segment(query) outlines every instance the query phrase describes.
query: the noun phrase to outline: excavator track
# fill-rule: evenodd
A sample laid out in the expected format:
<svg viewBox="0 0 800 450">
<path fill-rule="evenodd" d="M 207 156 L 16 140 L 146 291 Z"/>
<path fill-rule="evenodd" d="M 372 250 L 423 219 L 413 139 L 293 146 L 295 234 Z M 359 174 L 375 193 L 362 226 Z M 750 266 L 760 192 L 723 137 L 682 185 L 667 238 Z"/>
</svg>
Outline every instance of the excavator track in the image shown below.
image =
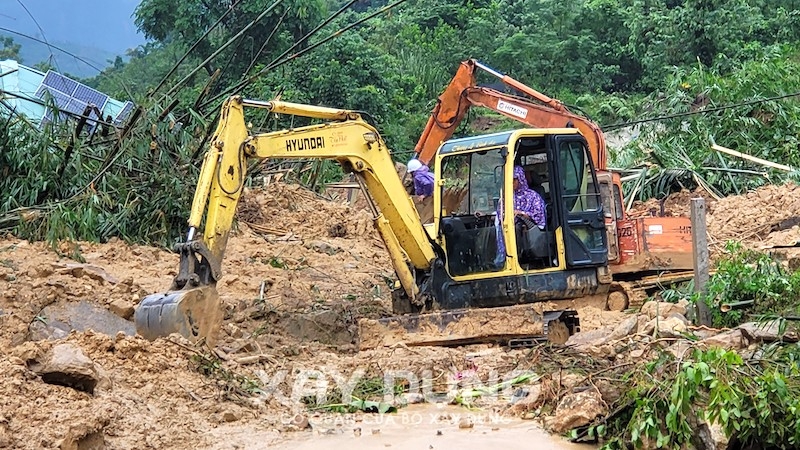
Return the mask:
<svg viewBox="0 0 800 450">
<path fill-rule="evenodd" d="M 608 309 L 614 311 L 622 311 L 626 309 L 636 309 L 641 308 L 651 295 L 664 288 L 688 281 L 693 278 L 693 272 L 687 271 L 648 276 L 632 281 L 617 281 L 613 282 L 609 293 L 608 302 Z"/>
<path fill-rule="evenodd" d="M 504 307 L 472 309 L 460 309 L 399 316 L 380 319 L 360 319 L 359 324 L 359 349 L 363 350 L 400 345 L 413 346 L 454 346 L 481 343 L 511 344 L 529 340 L 546 340 L 556 344 L 564 344 L 570 335 L 580 330 L 578 314 L 575 310 L 542 311 L 542 305 L 532 304 L 523 304 Z"/>
</svg>

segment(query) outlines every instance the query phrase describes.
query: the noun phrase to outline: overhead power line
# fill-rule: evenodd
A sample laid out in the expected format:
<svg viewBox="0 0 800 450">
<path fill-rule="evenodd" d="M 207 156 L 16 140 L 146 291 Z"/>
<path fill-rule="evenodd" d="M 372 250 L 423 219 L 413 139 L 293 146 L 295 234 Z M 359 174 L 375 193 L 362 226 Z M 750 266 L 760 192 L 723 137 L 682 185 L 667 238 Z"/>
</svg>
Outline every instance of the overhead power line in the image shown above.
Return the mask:
<svg viewBox="0 0 800 450">
<path fill-rule="evenodd" d="M 164 77 L 160 82 L 148 95 L 153 96 L 166 82 L 175 72 L 178 68 L 186 59 L 200 44 L 232 11 L 237 7 L 242 0 L 236 0 L 218 19 L 213 25 L 207 29 L 204 33 L 187 51 L 184 55 L 172 68 Z"/>
<path fill-rule="evenodd" d="M 41 43 L 48 45 L 54 49 L 70 56 L 96 70 L 102 75 L 103 74 L 103 70 L 92 63 L 81 57 L 64 49 L 54 45 L 48 44 L 44 41 L 24 33 L 19 32 L 4 27 L 0 27 L 0 31 L 4 31 L 10 33 Z M 112 79 L 117 82 L 126 92 L 129 98 L 133 99 L 133 96 L 127 85 L 118 76 L 113 76 Z"/>
<path fill-rule="evenodd" d="M 800 96 L 800 91 L 792 93 L 760 99 L 755 99 L 735 104 L 727 105 L 699 110 L 660 116 L 632 121 L 613 124 L 606 126 L 600 126 L 604 131 L 608 131 L 643 123 L 654 122 L 689 116 L 709 113 L 749 106 L 788 98 Z"/>
<path fill-rule="evenodd" d="M 83 58 L 55 45 L 49 44 L 47 42 L 27 34 L 15 31 L 4 27 L 0 27 L 0 31 L 4 31 L 10 33 L 47 45 L 52 48 L 70 56 L 82 62 L 88 66 L 100 72 L 103 70 Z"/>
<path fill-rule="evenodd" d="M 17 0 L 17 2 L 25 11 L 32 20 L 41 34 L 45 44 L 47 46 L 50 57 L 51 60 L 60 73 L 61 71 L 59 65 L 53 54 L 51 46 L 47 40 L 46 36 L 42 28 L 36 19 L 26 6 L 21 0 Z"/>
</svg>

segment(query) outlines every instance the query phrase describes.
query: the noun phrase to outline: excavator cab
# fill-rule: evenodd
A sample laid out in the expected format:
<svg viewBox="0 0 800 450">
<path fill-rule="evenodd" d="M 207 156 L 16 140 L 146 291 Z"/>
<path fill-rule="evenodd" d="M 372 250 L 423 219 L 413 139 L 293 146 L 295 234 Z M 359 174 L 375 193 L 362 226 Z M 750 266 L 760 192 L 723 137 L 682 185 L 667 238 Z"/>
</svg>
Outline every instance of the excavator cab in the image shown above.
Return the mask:
<svg viewBox="0 0 800 450">
<path fill-rule="evenodd" d="M 610 281 L 607 265 L 607 242 L 604 213 L 596 176 L 586 141 L 577 129 L 525 129 L 445 141 L 436 152 L 433 229 L 429 233 L 437 250 L 437 257 L 429 271 L 418 278 L 423 294 L 416 303 L 403 295 L 393 298 L 394 317 L 359 323 L 360 348 L 371 348 L 403 342 L 408 345 L 458 345 L 481 339 L 492 339 L 515 345 L 544 336 L 551 342 L 562 343 L 580 327 L 575 307 L 596 296 L 604 304 Z M 514 166 L 522 166 L 527 179 L 539 181 L 545 203 L 546 219 L 542 224 L 514 220 Z M 364 336 L 380 336 L 369 340 Z"/>
<path fill-rule="evenodd" d="M 573 129 L 527 129 L 448 141 L 439 149 L 436 170 L 439 190 L 434 200 L 438 226 L 435 230 L 445 254 L 445 269 L 454 280 L 478 276 L 485 278 L 549 273 L 548 278 L 567 276 L 572 271 L 602 267 L 607 264 L 607 237 L 605 231 L 605 217 L 597 180 L 585 139 Z M 545 202 L 545 223 L 538 224 L 514 216 L 513 174 L 515 165 L 523 168 L 529 185 L 523 188 L 534 190 Z M 449 197 L 452 190 L 463 193 L 461 201 L 454 207 L 437 200 Z"/>
</svg>

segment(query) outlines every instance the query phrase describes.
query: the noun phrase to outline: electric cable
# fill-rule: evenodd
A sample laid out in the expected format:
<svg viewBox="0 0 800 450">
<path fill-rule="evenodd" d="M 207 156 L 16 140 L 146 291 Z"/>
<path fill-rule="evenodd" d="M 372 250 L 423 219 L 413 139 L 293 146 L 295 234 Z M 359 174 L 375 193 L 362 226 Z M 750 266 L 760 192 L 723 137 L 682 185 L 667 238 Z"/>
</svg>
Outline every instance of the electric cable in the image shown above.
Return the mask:
<svg viewBox="0 0 800 450">
<path fill-rule="evenodd" d="M 148 92 L 148 96 L 151 97 L 158 91 L 175 72 L 178 68 L 186 59 L 199 45 L 239 4 L 243 0 L 236 0 L 225 13 L 221 15 L 217 21 L 210 27 L 205 32 L 179 60 L 152 91 Z"/>
<path fill-rule="evenodd" d="M 36 19 L 26 6 L 21 0 L 17 0 L 17 2 L 25 11 L 32 20 L 41 34 L 45 44 L 47 47 L 50 54 L 50 58 L 58 71 L 61 72 L 61 70 L 55 57 L 53 54 L 51 46 L 47 40 L 46 36 L 42 28 Z"/>
<path fill-rule="evenodd" d="M 119 84 L 125 91 L 129 98 L 133 98 L 133 96 L 127 85 L 116 75 L 112 76 L 103 73 L 103 69 L 99 68 L 91 62 L 77 55 L 55 45 L 50 44 L 50 47 L 66 54 L 94 69 L 98 71 L 100 76 L 105 76 L 110 78 L 119 83 Z M 48 44 L 44 41 L 29 35 L 3 27 L 0 27 L 0 31 L 4 31 L 10 33 L 47 45 Z"/>
<path fill-rule="evenodd" d="M 604 130 L 612 130 L 642 123 L 653 122 L 694 115 L 703 114 L 759 104 L 793 97 L 800 96 L 800 91 L 793 93 L 770 97 L 762 99 L 751 100 L 735 104 L 727 105 L 694 111 L 667 115 L 627 122 L 622 122 L 600 127 Z"/>
<path fill-rule="evenodd" d="M 199 108 L 202 109 L 228 95 L 232 93 L 238 93 L 248 85 L 253 82 L 266 73 L 273 69 L 301 56 L 310 51 L 315 49 L 320 46 L 363 23 L 403 3 L 408 0 L 398 0 L 393 3 L 385 6 L 373 13 L 345 27 L 338 30 L 319 42 L 318 42 L 279 61 L 276 59 L 275 61 L 252 76 L 223 91 L 215 97 L 203 103 Z"/>
</svg>

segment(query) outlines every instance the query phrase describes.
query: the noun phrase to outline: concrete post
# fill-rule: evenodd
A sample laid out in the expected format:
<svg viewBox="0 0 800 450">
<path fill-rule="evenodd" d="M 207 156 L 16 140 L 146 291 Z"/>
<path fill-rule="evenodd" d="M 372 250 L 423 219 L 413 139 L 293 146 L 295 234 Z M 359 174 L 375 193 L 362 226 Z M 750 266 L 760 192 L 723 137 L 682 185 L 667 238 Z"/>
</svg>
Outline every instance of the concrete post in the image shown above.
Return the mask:
<svg viewBox="0 0 800 450">
<path fill-rule="evenodd" d="M 694 288 L 696 292 L 704 292 L 709 276 L 710 261 L 707 236 L 705 200 L 702 198 L 691 198 L 691 217 L 694 270 Z M 711 318 L 710 311 L 707 304 L 702 301 L 697 303 L 697 314 L 699 325 L 711 325 Z"/>
</svg>

